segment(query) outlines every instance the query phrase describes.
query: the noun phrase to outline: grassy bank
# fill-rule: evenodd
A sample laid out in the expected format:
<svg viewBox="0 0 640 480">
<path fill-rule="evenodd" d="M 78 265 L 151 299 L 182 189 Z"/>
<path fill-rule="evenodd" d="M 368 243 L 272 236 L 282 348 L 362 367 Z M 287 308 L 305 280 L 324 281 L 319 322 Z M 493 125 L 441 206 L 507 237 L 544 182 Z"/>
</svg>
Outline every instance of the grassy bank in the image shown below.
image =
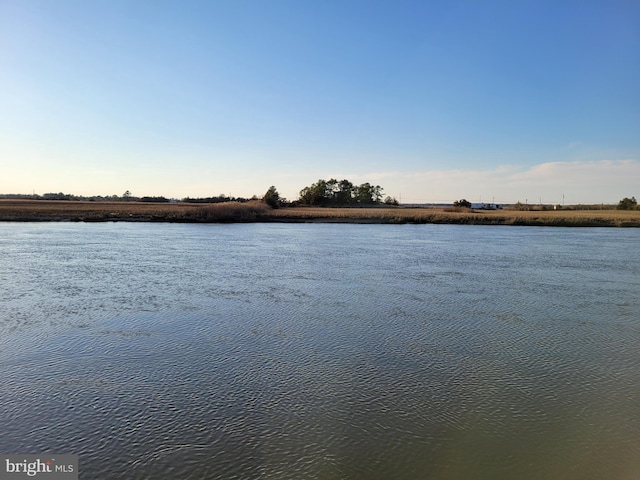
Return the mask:
<svg viewBox="0 0 640 480">
<path fill-rule="evenodd" d="M 540 211 L 492 210 L 479 211 L 441 207 L 415 208 L 390 207 L 352 208 L 326 208 L 304 207 L 272 209 L 260 202 L 207 204 L 119 202 L 34 201 L 30 200 L 0 200 L 0 221 L 85 221 L 191 222 L 196 223 L 227 222 L 305 222 L 364 223 L 419 223 L 501 225 L 575 226 L 640 227 L 640 211 L 600 210 L 580 210 L 572 209 Z"/>
<path fill-rule="evenodd" d="M 286 208 L 273 211 L 269 216 L 286 221 L 305 221 L 395 223 L 473 224 L 484 225 L 526 225 L 549 226 L 595 226 L 640 227 L 640 211 L 600 210 L 562 210 L 534 211 L 457 209 L 442 207 L 429 207 L 425 208 L 365 208 L 361 209 L 343 208 Z"/>
<path fill-rule="evenodd" d="M 243 203 L 231 202 L 211 204 L 174 203 L 124 202 L 56 201 L 24 200 L 0 200 L 0 221 L 76 221 L 91 222 L 114 221 L 153 222 L 187 222 L 200 223 L 223 222 L 244 222 L 255 221 L 272 209 L 261 202 L 249 202 Z"/>
</svg>

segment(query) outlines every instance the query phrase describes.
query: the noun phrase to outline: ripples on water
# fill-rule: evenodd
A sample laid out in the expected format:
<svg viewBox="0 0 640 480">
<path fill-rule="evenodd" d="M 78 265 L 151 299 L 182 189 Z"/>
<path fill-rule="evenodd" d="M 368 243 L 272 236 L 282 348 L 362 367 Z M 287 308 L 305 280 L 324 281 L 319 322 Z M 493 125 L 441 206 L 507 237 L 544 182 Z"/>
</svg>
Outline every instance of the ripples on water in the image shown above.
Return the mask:
<svg viewBox="0 0 640 480">
<path fill-rule="evenodd" d="M 638 230 L 438 226 L 320 225 L 1 224 L 0 229 L 0 369 L 1 451 L 12 453 L 79 453 L 81 478 L 367 478 L 572 478 L 636 478 L 640 473 L 640 365 L 639 338 L 640 259 Z"/>
</svg>

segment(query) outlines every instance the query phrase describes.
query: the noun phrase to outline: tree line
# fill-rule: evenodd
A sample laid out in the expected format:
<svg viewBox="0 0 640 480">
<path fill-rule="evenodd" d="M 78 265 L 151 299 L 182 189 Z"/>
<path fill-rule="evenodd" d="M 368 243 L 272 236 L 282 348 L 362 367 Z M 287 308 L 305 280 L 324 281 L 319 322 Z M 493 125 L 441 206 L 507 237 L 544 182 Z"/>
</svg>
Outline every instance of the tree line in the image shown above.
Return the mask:
<svg viewBox="0 0 640 480">
<path fill-rule="evenodd" d="M 27 200 L 45 200 L 68 201 L 122 202 L 139 202 L 162 203 L 174 202 L 195 203 L 214 203 L 235 202 L 242 203 L 259 200 L 258 196 L 254 195 L 250 198 L 228 196 L 221 194 L 215 197 L 194 198 L 186 197 L 181 199 L 169 198 L 162 196 L 137 196 L 133 195 L 127 190 L 121 195 L 108 195 L 104 196 L 100 195 L 88 196 L 70 194 L 61 192 L 55 193 L 51 192 L 42 194 L 0 194 L 0 199 Z"/>
</svg>

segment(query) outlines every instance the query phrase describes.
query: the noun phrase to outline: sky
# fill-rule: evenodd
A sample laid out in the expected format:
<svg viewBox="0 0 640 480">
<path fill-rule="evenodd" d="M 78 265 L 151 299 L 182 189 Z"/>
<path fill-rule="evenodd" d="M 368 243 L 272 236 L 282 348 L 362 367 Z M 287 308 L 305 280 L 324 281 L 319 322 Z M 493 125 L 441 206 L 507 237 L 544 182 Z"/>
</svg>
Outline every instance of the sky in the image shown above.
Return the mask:
<svg viewBox="0 0 640 480">
<path fill-rule="evenodd" d="M 617 203 L 622 197 L 640 196 L 640 4 L 636 1 L 526 1 L 232 0 L 227 1 L 43 0 L 0 0 L 0 193 L 64 192 L 79 195 L 121 195 L 128 190 L 135 196 L 198 197 L 263 195 L 272 184 L 288 200 L 297 200 L 300 190 L 320 179 L 345 178 L 356 184 L 370 182 L 404 203 L 451 202 L 458 199 L 503 203 Z"/>
</svg>

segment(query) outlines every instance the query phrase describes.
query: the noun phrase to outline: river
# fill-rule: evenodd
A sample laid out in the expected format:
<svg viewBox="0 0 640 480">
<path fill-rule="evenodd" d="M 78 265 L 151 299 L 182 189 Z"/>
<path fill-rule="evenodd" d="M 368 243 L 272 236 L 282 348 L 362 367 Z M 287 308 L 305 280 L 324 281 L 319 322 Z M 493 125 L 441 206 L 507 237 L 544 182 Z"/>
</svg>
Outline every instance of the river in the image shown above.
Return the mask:
<svg viewBox="0 0 640 480">
<path fill-rule="evenodd" d="M 260 224 L 208 225 L 124 223 L 0 223 L 0 452 L 78 454 L 81 479 L 255 479 L 504 479 L 628 479 L 640 474 L 640 229 L 416 225 Z"/>
</svg>

